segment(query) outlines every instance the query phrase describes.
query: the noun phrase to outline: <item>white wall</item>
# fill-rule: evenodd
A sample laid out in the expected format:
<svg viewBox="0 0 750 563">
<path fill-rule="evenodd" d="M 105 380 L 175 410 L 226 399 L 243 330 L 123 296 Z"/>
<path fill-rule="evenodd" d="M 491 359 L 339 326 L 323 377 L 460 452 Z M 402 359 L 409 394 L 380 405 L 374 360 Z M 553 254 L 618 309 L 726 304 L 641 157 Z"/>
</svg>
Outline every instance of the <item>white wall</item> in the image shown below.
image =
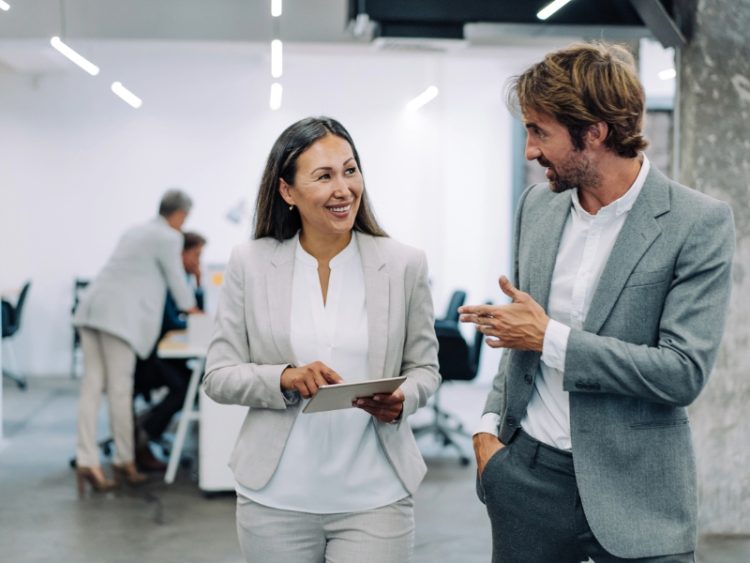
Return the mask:
<svg viewBox="0 0 750 563">
<path fill-rule="evenodd" d="M 249 219 L 239 226 L 224 219 L 228 209 L 244 198 L 251 207 L 264 161 L 275 138 L 290 122 L 308 115 L 326 114 L 336 117 L 350 130 L 361 154 L 367 186 L 377 214 L 391 235 L 428 252 L 437 313 L 441 314 L 454 287 L 467 288 L 471 303 L 498 296 L 496 278 L 508 271 L 510 224 L 510 125 L 501 90 L 506 78 L 540 57 L 542 50 L 469 50 L 446 54 L 381 53 L 368 46 L 286 46 L 283 108 L 275 113 L 267 108 L 270 83 L 268 54 L 265 45 L 110 42 L 77 42 L 75 46 L 102 67 L 101 76 L 91 77 L 76 68 L 35 76 L 0 72 L 0 287 L 14 287 L 29 279 L 33 281 L 23 325 L 14 342 L 20 368 L 29 375 L 68 374 L 70 362 L 70 309 L 74 276 L 95 276 L 126 227 L 154 216 L 160 195 L 167 186 L 181 186 L 193 196 L 195 205 L 186 227 L 203 232 L 210 239 L 204 255 L 207 262 L 225 262 L 233 245 L 249 236 Z M 437 85 L 442 94 L 416 115 L 406 117 L 403 105 L 430 84 Z M 132 109 L 108 91 L 112 80 L 120 80 L 145 100 L 141 110 Z M 497 352 L 485 348 L 484 378 L 491 377 L 497 361 Z"/>
</svg>

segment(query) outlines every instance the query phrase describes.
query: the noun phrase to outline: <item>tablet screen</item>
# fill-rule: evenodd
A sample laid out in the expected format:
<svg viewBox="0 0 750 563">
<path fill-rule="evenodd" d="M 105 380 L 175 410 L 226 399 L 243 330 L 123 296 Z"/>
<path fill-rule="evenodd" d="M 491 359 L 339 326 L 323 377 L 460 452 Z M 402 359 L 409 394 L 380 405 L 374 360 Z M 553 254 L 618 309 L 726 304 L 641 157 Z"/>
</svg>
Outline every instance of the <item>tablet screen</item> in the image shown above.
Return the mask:
<svg viewBox="0 0 750 563">
<path fill-rule="evenodd" d="M 303 409 L 304 414 L 349 408 L 352 408 L 352 403 L 356 398 L 369 397 L 376 394 L 389 394 L 394 391 L 406 380 L 406 376 L 369 380 L 352 383 L 344 383 L 322 386 L 318 390 Z"/>
</svg>

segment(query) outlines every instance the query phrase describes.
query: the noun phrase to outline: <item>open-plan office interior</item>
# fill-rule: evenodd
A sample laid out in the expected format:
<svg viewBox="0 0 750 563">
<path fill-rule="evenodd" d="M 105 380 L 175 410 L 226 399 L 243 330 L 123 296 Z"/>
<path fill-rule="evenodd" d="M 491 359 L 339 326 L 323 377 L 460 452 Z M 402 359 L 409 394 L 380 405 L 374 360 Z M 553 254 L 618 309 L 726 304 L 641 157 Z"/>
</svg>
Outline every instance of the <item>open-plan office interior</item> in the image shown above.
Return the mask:
<svg viewBox="0 0 750 563">
<path fill-rule="evenodd" d="M 0 1 L 0 287 L 4 301 L 0 430 L 0 561 L 241 561 L 234 523 L 234 485 L 226 463 L 245 409 L 212 404 L 195 389 L 196 405 L 175 418 L 163 442 L 153 446 L 155 455 L 173 466 L 170 480 L 159 473 L 144 487 L 78 498 L 73 468 L 78 391 L 83 370 L 80 343 L 71 323 L 72 311 L 87 283 L 94 279 L 126 229 L 155 216 L 163 191 L 177 187 L 190 195 L 194 204 L 184 228 L 206 236 L 202 262 L 207 316 L 215 314 L 231 249 L 252 236 L 254 206 L 264 165 L 273 142 L 288 125 L 306 116 L 331 116 L 344 124 L 357 144 L 367 191 L 377 218 L 391 237 L 426 252 L 435 317 L 452 318 L 457 298 L 466 303 L 504 302 L 497 277 L 511 272 L 514 204 L 525 186 L 545 179 L 542 167 L 524 161 L 524 129 L 506 105 L 506 82 L 551 51 L 583 38 L 625 42 L 636 54 L 647 99 L 651 161 L 669 175 L 680 169 L 681 52 L 688 44 L 675 2 L 597 2 L 574 0 L 543 20 L 536 14 L 550 2 L 491 2 L 330 0 L 102 1 L 71 0 Z M 473 360 L 471 371 L 441 385 L 439 410 L 428 404 L 412 418 L 429 472 L 416 497 L 415 561 L 478 562 L 491 560 L 491 534 L 486 512 L 475 493 L 475 466 L 470 435 L 479 418 L 502 352 L 487 346 L 474 349 L 476 331 L 464 325 L 457 330 Z M 697 556 L 703 563 L 737 562 L 750 559 L 746 502 L 737 501 L 739 528 L 702 535 Z M 201 353 L 185 353 L 196 369 L 195 384 L 200 379 Z M 110 435 L 105 411 L 98 424 L 100 439 Z M 737 19 L 749 22 L 750 6 L 740 1 Z M 434 428 L 439 418 L 451 440 Z M 100 454 L 106 465 L 110 453 L 105 443 Z"/>
</svg>

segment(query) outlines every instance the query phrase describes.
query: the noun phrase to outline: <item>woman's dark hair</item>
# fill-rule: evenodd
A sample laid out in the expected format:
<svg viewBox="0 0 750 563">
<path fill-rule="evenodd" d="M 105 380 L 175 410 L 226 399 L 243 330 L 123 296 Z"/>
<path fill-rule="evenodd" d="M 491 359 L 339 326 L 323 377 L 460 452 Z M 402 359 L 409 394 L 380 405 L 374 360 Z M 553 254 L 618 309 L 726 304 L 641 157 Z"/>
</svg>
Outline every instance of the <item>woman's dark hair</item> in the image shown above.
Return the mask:
<svg viewBox="0 0 750 563">
<path fill-rule="evenodd" d="M 318 140 L 328 135 L 334 135 L 347 141 L 351 148 L 358 168 L 362 171 L 359 155 L 349 133 L 338 121 L 328 117 L 309 117 L 292 124 L 278 138 L 271 149 L 264 171 L 255 205 L 255 216 L 254 239 L 272 237 L 280 241 L 292 238 L 302 226 L 300 214 L 297 208 L 291 210 L 279 193 L 279 180 L 283 179 L 288 185 L 293 185 L 297 169 L 297 160 L 302 153 Z M 388 236 L 376 221 L 367 196 L 367 192 L 363 189 L 359 208 L 354 223 L 353 229 L 373 236 Z"/>
</svg>

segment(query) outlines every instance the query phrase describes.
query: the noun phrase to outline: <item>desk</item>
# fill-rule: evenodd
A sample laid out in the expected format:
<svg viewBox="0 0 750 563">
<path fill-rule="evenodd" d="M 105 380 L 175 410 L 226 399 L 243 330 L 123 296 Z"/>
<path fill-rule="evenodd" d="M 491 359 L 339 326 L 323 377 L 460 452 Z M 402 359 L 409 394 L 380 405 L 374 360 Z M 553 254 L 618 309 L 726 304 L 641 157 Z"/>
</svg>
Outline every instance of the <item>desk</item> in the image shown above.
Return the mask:
<svg viewBox="0 0 750 563">
<path fill-rule="evenodd" d="M 177 428 L 176 438 L 171 449 L 165 479 L 166 484 L 171 484 L 174 480 L 181 454 L 189 423 L 193 421 L 198 421 L 201 413 L 194 408 L 196 394 L 204 370 L 206 350 L 204 347 L 192 345 L 188 342 L 187 331 L 170 331 L 159 343 L 157 354 L 161 359 L 194 359 L 195 361 Z"/>
<path fill-rule="evenodd" d="M 192 371 L 176 434 L 175 441 L 171 450 L 164 482 L 171 484 L 174 480 L 190 422 L 199 422 L 198 466 L 199 488 L 205 492 L 228 491 L 235 490 L 235 480 L 227 464 L 236 439 L 247 412 L 247 407 L 236 405 L 225 405 L 217 403 L 202 392 L 199 385 L 204 371 L 207 344 L 199 345 L 189 343 L 186 331 L 171 331 L 159 342 L 158 357 L 168 359 L 195 359 L 196 363 Z M 199 408 L 195 407 L 197 395 Z"/>
</svg>

